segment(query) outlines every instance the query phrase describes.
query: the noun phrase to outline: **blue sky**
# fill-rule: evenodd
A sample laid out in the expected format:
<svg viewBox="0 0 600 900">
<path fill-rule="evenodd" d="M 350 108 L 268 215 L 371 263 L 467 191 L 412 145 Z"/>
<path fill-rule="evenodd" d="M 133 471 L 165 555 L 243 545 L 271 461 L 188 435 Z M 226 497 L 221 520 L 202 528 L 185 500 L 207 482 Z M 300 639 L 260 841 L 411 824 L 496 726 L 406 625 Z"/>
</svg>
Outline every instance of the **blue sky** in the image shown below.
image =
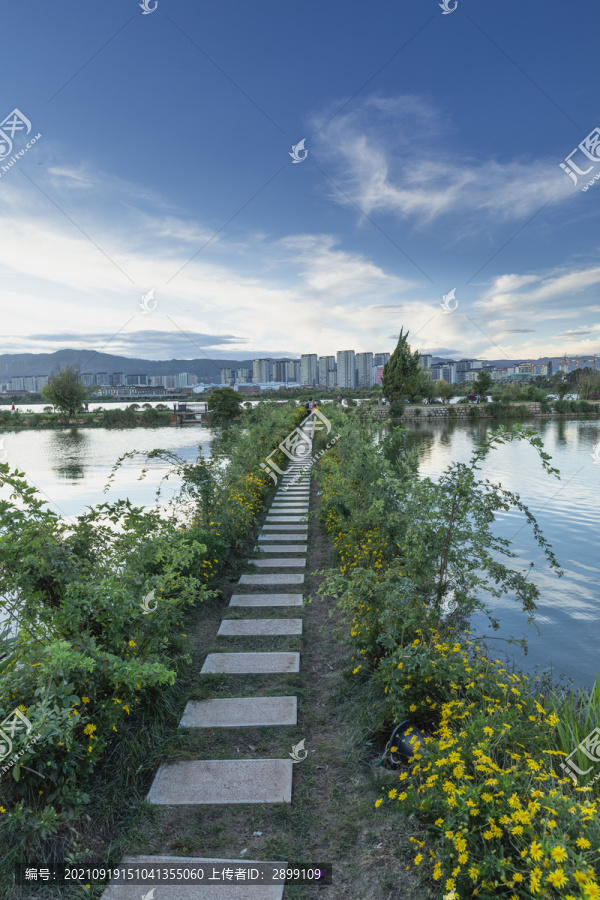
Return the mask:
<svg viewBox="0 0 600 900">
<path fill-rule="evenodd" d="M 4 74 L 0 91 L 0 121 L 17 108 L 32 122 L 31 134 L 15 133 L 12 154 L 0 162 L 3 352 L 46 352 L 69 346 L 153 359 L 206 355 L 221 358 L 392 349 L 401 326 L 408 329 L 414 348 L 437 355 L 524 358 L 566 353 L 587 357 L 600 350 L 600 182 L 581 190 L 600 168 L 594 147 L 572 160 L 591 172 L 575 184 L 558 166 L 600 123 L 595 40 L 599 15 L 597 5 L 507 0 L 486 4 L 463 0 L 446 16 L 436 0 L 391 3 L 202 4 L 188 0 L 163 0 L 146 16 L 136 0 L 71 1 L 1 3 Z M 459 307 L 446 316 L 439 303 L 454 288 Z M 1 168 L 38 132 L 43 136 L 5 171 Z M 288 153 L 303 138 L 308 156 L 295 165 Z M 138 303 L 151 288 L 158 306 L 144 314 Z"/>
</svg>

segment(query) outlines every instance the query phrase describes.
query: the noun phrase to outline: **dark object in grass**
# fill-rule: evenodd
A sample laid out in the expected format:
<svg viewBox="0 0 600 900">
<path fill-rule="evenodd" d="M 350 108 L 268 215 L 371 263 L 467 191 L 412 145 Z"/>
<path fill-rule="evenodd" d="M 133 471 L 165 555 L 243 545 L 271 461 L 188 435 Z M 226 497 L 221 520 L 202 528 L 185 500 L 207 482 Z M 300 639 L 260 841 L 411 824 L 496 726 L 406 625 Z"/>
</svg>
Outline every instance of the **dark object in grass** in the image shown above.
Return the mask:
<svg viewBox="0 0 600 900">
<path fill-rule="evenodd" d="M 424 741 L 424 734 L 415 726 L 411 724 L 410 720 L 406 720 L 396 726 L 390 739 L 389 746 L 390 750 L 388 756 L 389 765 L 393 768 L 397 768 L 410 762 L 414 753 L 420 749 Z"/>
</svg>

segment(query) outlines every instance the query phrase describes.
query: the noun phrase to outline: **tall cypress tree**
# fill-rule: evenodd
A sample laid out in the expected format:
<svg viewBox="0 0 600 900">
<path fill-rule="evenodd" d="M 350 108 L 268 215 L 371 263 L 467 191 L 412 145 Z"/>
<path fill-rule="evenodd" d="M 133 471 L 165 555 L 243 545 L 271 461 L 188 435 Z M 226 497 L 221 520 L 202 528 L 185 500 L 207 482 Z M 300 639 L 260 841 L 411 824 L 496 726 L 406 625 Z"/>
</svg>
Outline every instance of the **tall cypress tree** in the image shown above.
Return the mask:
<svg viewBox="0 0 600 900">
<path fill-rule="evenodd" d="M 401 329 L 397 345 L 389 360 L 384 367 L 382 379 L 382 386 L 383 394 L 389 402 L 406 398 L 410 399 L 420 392 L 423 378 L 419 362 L 420 358 L 418 351 L 411 353 L 411 348 L 407 341 L 408 330 L 405 335 Z"/>
</svg>

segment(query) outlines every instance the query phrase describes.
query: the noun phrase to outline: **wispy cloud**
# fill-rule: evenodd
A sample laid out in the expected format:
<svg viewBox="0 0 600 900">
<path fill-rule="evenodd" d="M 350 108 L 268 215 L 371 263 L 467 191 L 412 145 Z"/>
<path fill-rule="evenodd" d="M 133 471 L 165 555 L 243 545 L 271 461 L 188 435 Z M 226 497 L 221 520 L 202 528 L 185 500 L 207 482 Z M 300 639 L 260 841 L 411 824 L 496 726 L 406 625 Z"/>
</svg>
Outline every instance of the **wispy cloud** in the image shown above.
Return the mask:
<svg viewBox="0 0 600 900">
<path fill-rule="evenodd" d="M 351 111 L 336 117 L 320 136 L 319 150 L 334 167 L 334 174 L 351 197 L 367 214 L 386 213 L 414 222 L 422 228 L 439 219 L 452 215 L 456 231 L 469 229 L 468 218 L 481 224 L 482 215 L 497 224 L 503 221 L 518 220 L 534 212 L 552 198 L 556 204 L 573 197 L 572 185 L 559 170 L 556 160 L 515 158 L 507 161 L 477 159 L 465 148 L 447 116 L 429 103 L 415 96 L 402 96 L 392 98 L 370 97 Z M 347 203 L 341 194 L 332 192 L 331 199 L 338 203 Z"/>
</svg>

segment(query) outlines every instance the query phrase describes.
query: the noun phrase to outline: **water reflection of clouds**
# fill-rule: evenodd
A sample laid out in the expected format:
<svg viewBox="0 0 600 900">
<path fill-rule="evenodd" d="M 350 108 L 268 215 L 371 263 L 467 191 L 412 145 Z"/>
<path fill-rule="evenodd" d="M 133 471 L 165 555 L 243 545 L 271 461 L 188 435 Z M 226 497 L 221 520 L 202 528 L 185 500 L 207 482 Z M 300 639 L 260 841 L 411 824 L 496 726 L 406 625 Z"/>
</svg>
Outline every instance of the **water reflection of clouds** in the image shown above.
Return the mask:
<svg viewBox="0 0 600 900">
<path fill-rule="evenodd" d="M 514 568 L 523 570 L 534 562 L 530 577 L 540 592 L 535 620 L 542 633 L 538 636 L 535 626 L 527 627 L 525 617 L 514 597 L 486 598 L 493 614 L 498 614 L 501 624 L 498 638 L 526 636 L 530 653 L 519 662 L 527 670 L 546 669 L 553 663 L 555 672 L 568 674 L 579 684 L 589 684 L 597 671 L 597 646 L 600 633 L 600 571 L 597 546 L 600 527 L 600 506 L 597 501 L 600 478 L 600 466 L 595 466 L 589 454 L 600 439 L 600 427 L 597 422 L 588 420 L 535 420 L 529 423 L 542 437 L 545 451 L 553 457 L 550 464 L 560 470 L 560 480 L 546 474 L 541 466 L 537 452 L 526 444 L 506 444 L 491 452 L 478 474 L 519 495 L 532 512 L 550 543 L 564 574 L 559 580 L 549 568 L 543 553 L 536 543 L 531 528 L 518 510 L 500 511 L 496 514 L 495 533 L 510 540 L 517 557 L 513 559 L 499 555 L 499 559 Z M 419 474 L 438 480 L 442 472 L 454 461 L 467 462 L 474 449 L 474 443 L 499 424 L 495 422 L 459 425 L 447 422 L 432 424 L 422 422 L 412 430 L 416 445 L 422 440 L 424 451 L 420 459 Z M 494 643 L 495 634 L 484 616 L 475 616 L 472 625 L 504 655 L 504 640 Z"/>
</svg>

